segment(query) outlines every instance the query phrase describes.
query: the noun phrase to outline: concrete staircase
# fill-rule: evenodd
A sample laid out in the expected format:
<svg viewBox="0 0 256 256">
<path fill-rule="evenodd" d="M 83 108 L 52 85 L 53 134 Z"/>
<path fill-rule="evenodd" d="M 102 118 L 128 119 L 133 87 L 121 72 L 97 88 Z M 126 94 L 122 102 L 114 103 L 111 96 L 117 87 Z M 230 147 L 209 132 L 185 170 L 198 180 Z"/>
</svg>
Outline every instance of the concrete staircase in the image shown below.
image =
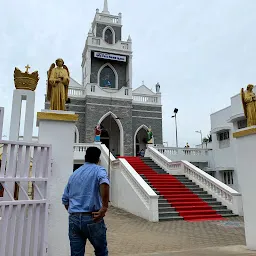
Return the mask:
<svg viewBox="0 0 256 256">
<path fill-rule="evenodd" d="M 184 175 L 173 175 L 177 180 L 181 182 L 184 186 L 200 198 L 212 208 L 218 214 L 223 217 L 231 217 L 236 216 L 225 206 L 224 206 L 209 194 L 189 179 Z M 183 207 L 185 210 L 188 206 L 188 203 L 184 202 L 176 203 L 175 207 L 171 205 L 165 197 L 161 195 L 161 194 L 149 181 L 142 173 L 141 176 L 151 187 L 159 196 L 159 204 L 158 202 L 159 210 L 159 221 L 174 220 L 183 220 L 183 218 L 178 211 L 182 211 Z M 168 174 L 154 162 L 149 158 L 146 157 L 141 159 L 143 162 L 158 174 Z M 203 208 L 203 206 L 196 206 L 190 205 L 195 212 L 198 211 L 198 215 L 200 215 Z"/>
</svg>

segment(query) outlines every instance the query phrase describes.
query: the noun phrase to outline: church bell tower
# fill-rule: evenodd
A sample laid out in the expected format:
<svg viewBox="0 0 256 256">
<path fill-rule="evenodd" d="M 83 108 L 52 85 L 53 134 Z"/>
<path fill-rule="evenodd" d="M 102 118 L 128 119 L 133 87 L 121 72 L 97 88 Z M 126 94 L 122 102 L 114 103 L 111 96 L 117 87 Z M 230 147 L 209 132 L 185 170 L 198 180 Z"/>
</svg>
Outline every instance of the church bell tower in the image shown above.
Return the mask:
<svg viewBox="0 0 256 256">
<path fill-rule="evenodd" d="M 91 92 L 95 91 L 95 86 L 100 89 L 106 92 L 112 91 L 111 92 L 120 90 L 124 87 L 131 90 L 126 90 L 127 92 L 132 90 L 132 41 L 130 35 L 126 41 L 122 41 L 122 15 L 120 12 L 117 16 L 110 14 L 108 7 L 108 1 L 104 0 L 104 7 L 101 13 L 98 8 L 87 38 L 82 56 L 82 82 L 87 92 L 91 91 Z"/>
</svg>

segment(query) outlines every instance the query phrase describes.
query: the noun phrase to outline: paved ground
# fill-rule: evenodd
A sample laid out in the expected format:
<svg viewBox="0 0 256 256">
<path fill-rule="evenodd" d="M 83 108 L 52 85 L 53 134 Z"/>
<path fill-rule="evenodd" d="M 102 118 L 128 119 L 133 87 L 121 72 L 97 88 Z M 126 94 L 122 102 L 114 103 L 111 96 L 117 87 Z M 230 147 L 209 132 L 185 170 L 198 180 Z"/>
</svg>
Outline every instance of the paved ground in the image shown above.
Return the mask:
<svg viewBox="0 0 256 256">
<path fill-rule="evenodd" d="M 152 223 L 115 208 L 111 208 L 108 213 L 106 218 L 106 222 L 108 229 L 108 239 L 110 256 L 114 256 L 131 255 L 135 256 L 144 255 L 180 256 L 189 255 L 210 255 L 208 256 L 216 255 L 216 248 L 212 249 L 205 250 L 194 251 L 200 249 L 210 247 L 218 247 L 238 245 L 245 245 L 243 221 L 241 217 L 230 218 L 223 222 L 218 221 L 210 222 L 197 222 L 173 221 L 168 222 Z M 241 247 L 233 247 L 223 248 L 218 255 L 255 255 L 256 254 L 241 254 L 244 253 L 251 253 Z M 90 256 L 94 255 L 91 245 L 88 242 L 86 256 Z M 231 250 L 231 254 L 227 253 Z"/>
</svg>

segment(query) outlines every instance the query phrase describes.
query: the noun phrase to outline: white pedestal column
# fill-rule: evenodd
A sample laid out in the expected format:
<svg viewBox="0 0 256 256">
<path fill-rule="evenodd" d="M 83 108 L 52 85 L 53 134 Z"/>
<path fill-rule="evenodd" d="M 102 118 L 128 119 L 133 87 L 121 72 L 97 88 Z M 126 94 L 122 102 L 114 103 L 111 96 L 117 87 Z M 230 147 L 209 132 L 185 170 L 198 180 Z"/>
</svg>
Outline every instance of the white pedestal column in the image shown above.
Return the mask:
<svg viewBox="0 0 256 256">
<path fill-rule="evenodd" d="M 48 244 L 49 242 L 48 252 L 49 256 L 60 255 L 67 256 L 65 255 L 70 255 L 69 250 L 68 227 L 68 214 L 62 203 L 62 194 L 70 176 L 73 172 L 73 157 L 74 153 L 73 151 L 74 141 L 75 123 L 79 117 L 72 112 L 62 111 L 46 111 L 37 113 L 37 120 L 39 128 L 39 143 L 52 145 L 52 156 L 53 162 L 51 175 L 49 178 L 49 194 L 48 194 L 50 202 L 48 232 Z"/>
<path fill-rule="evenodd" d="M 246 128 L 234 133 L 233 135 L 236 139 L 236 156 L 238 175 L 239 184 L 241 189 L 242 195 L 244 216 L 245 228 L 246 244 L 248 249 L 252 250 L 256 250 L 256 205 L 255 201 L 256 191 L 256 164 L 255 160 L 256 152 L 256 126 Z"/>
<path fill-rule="evenodd" d="M 34 117 L 35 95 L 35 91 L 25 90 L 15 89 L 13 93 L 12 109 L 11 118 L 10 129 L 9 140 L 12 141 L 18 141 L 19 139 L 20 124 L 21 118 L 21 113 L 22 101 L 25 100 L 26 102 L 25 118 L 24 123 L 24 135 L 23 140 L 27 142 L 31 142 L 32 140 L 33 129 Z"/>
</svg>

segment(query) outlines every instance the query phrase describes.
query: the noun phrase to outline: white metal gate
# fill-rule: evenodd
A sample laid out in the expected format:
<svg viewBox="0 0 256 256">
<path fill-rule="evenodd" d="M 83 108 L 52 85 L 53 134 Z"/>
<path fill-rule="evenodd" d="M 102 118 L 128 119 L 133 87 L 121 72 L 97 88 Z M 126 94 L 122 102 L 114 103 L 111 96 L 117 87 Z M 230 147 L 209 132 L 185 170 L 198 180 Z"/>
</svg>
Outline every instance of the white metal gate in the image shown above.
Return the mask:
<svg viewBox="0 0 256 256">
<path fill-rule="evenodd" d="M 2 146 L 2 151 L 0 171 L 0 185 L 2 185 L 3 194 L 0 194 L 0 223 L 0 256 L 43 256 L 47 255 L 47 237 L 48 207 L 49 203 L 48 198 L 48 179 L 51 167 L 51 147 L 48 145 L 42 145 L 34 143 L 0 141 L 0 146 Z"/>
</svg>

